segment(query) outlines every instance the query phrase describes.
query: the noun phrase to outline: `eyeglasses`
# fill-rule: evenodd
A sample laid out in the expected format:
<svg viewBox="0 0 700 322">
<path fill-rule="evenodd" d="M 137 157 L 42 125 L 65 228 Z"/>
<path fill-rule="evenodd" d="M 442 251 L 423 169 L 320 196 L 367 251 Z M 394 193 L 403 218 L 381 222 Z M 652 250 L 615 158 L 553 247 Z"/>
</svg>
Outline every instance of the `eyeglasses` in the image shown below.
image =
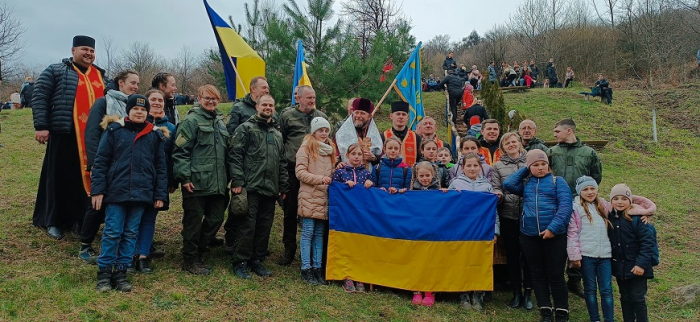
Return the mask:
<svg viewBox="0 0 700 322">
<path fill-rule="evenodd" d="M 201 98 L 203 101 L 207 101 L 214 102 L 219 101 L 219 99 L 218 98 L 210 97 L 203 97 Z"/>
<path fill-rule="evenodd" d="M 531 127 L 527 126 L 529 127 L 521 127 L 518 129 L 523 130 L 534 130 L 537 128 Z"/>
</svg>

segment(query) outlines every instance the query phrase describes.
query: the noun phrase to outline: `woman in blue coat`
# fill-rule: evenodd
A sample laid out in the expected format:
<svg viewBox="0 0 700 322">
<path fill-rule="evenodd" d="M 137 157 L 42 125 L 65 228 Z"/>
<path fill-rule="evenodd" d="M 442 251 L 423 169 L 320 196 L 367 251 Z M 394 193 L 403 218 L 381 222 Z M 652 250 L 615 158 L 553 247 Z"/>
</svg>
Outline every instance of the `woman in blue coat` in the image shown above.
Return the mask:
<svg viewBox="0 0 700 322">
<path fill-rule="evenodd" d="M 534 291 L 541 316 L 541 321 L 553 321 L 553 311 L 557 322 L 568 321 L 569 314 L 568 307 L 568 292 L 564 275 L 567 257 L 567 228 L 572 212 L 572 202 L 571 192 L 567 183 L 562 177 L 555 177 L 551 172 L 547 155 L 543 150 L 534 149 L 528 152 L 526 162 L 526 168 L 521 168 L 507 178 L 503 183 L 503 188 L 512 193 L 523 197 L 523 211 L 521 215 L 520 242 L 523 252 L 530 267 Z M 552 306 L 551 296 L 554 300 L 554 306 Z"/>
</svg>

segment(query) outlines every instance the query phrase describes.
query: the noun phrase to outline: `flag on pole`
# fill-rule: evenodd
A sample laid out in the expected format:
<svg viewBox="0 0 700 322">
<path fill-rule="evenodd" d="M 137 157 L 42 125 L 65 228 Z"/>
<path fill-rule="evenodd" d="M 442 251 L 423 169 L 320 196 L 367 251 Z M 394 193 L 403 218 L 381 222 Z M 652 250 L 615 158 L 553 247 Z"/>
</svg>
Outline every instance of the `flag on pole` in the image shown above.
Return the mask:
<svg viewBox="0 0 700 322">
<path fill-rule="evenodd" d="M 396 77 L 394 84 L 394 88 L 403 101 L 409 103 L 409 127 L 415 131 L 417 123 L 425 117 L 422 99 L 421 65 L 420 52 L 422 42 L 419 42 L 417 46 L 401 70 Z"/>
<path fill-rule="evenodd" d="M 208 4 L 206 0 L 204 0 L 204 4 L 211 22 L 212 27 L 216 37 L 218 46 L 220 51 L 228 95 L 231 100 L 244 97 L 247 93 L 247 87 L 253 77 L 261 76 L 265 76 L 265 62 L 243 39 L 240 35 L 219 16 Z"/>
<path fill-rule="evenodd" d="M 294 89 L 298 86 L 304 85 L 308 86 L 312 86 L 310 79 L 307 73 L 303 45 L 301 40 L 298 40 L 298 45 L 296 57 L 296 61 L 294 73 L 294 77 L 292 89 L 292 97 L 291 104 L 295 105 L 296 103 L 294 95 Z"/>
</svg>

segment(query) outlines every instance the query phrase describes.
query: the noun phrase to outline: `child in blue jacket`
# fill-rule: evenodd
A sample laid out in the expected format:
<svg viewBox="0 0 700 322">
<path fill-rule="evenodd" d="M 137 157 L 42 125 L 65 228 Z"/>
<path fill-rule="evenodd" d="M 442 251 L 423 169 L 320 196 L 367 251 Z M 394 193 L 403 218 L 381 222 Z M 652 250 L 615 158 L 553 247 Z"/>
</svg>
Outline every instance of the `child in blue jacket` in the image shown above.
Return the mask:
<svg viewBox="0 0 700 322">
<path fill-rule="evenodd" d="M 523 197 L 523 210 L 521 215 L 520 242 L 523 252 L 530 267 L 534 291 L 541 316 L 543 321 L 552 321 L 553 311 L 557 310 L 555 314 L 556 321 L 568 321 L 568 292 L 564 276 L 567 257 L 567 230 L 571 215 L 573 202 L 569 186 L 562 177 L 555 177 L 551 172 L 547 155 L 543 150 L 533 149 L 527 153 L 526 167 L 518 170 L 506 178 L 503 184 L 503 188 L 514 194 Z M 552 305 L 552 296 L 554 301 L 554 308 Z"/>
<path fill-rule="evenodd" d="M 128 99 L 126 107 L 127 118 L 115 120 L 113 116 L 106 116 L 102 123 L 105 130 L 100 141 L 91 174 L 92 207 L 98 211 L 105 204 L 105 225 L 102 238 L 101 252 L 98 258 L 98 276 L 97 291 L 104 292 L 113 288 L 125 292 L 131 291 L 132 285 L 126 278 L 126 271 L 132 261 L 140 221 L 146 207 L 150 205 L 157 209 L 163 207 L 163 203 L 167 198 L 167 170 L 164 146 L 165 136 L 161 130 L 146 120 L 150 106 L 146 97 L 141 95 L 131 95 Z"/>
<path fill-rule="evenodd" d="M 395 137 L 390 137 L 384 141 L 384 155 L 379 164 L 372 168 L 371 176 L 374 186 L 393 194 L 398 192 L 403 193 L 410 188 L 410 183 L 412 175 L 411 169 L 407 164 L 403 162 L 400 155 L 401 147 L 401 140 Z"/>
</svg>

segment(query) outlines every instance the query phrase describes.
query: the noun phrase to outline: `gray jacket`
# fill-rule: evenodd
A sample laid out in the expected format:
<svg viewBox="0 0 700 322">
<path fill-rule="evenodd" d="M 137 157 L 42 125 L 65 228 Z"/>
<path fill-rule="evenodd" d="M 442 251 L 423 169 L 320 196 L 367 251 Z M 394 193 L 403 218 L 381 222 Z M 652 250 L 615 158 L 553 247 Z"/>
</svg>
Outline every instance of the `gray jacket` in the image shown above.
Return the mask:
<svg viewBox="0 0 700 322">
<path fill-rule="evenodd" d="M 502 195 L 497 208 L 499 216 L 511 220 L 519 220 L 519 217 L 522 210 L 522 197 L 511 193 L 501 187 L 504 180 L 510 175 L 519 169 L 526 166 L 526 154 L 524 153 L 514 160 L 506 154 L 502 155 L 500 160 L 496 162 L 491 173 L 491 181 L 493 184 L 494 192 L 502 194 Z"/>
</svg>

